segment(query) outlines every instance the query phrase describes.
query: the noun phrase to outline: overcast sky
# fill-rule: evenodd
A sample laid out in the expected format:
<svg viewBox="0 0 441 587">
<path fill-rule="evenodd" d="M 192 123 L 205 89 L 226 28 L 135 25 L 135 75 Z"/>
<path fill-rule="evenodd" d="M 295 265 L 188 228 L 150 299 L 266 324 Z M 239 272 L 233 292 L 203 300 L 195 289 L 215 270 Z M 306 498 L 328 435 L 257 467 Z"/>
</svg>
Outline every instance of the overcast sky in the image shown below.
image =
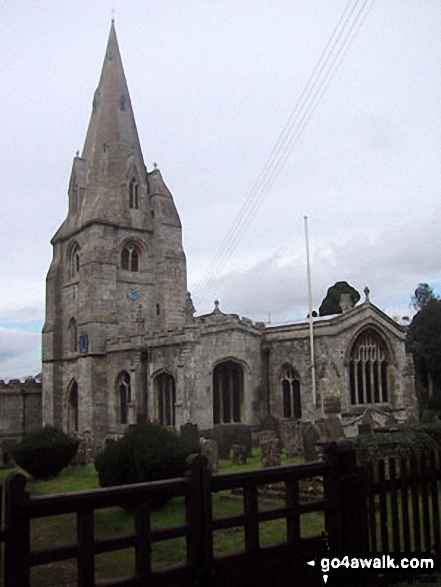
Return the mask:
<svg viewBox="0 0 441 587">
<path fill-rule="evenodd" d="M 0 0 L 0 191 L 2 203 L 0 321 L 0 378 L 20 377 L 40 372 L 40 333 L 44 318 L 45 277 L 53 253 L 49 241 L 66 215 L 68 184 L 74 152 L 82 149 L 102 65 L 114 4 L 117 34 L 146 164 L 150 171 L 156 161 L 173 196 L 182 221 L 190 292 L 200 284 L 266 161 L 347 4 L 347 0 L 131 0 L 120 2 L 108 0 Z M 277 179 L 264 198 L 246 233 L 214 282 L 204 292 L 197 306 L 199 313 L 211 311 L 215 297 L 219 299 L 221 310 L 271 322 L 303 318 L 307 312 L 306 268 L 303 215 L 309 216 L 314 307 L 318 307 L 330 285 L 344 279 L 361 291 L 369 284 L 372 302 L 392 315 L 409 315 L 410 296 L 418 282 L 429 282 L 440 292 L 441 164 L 441 3 L 437 0 L 377 0 Z"/>
</svg>

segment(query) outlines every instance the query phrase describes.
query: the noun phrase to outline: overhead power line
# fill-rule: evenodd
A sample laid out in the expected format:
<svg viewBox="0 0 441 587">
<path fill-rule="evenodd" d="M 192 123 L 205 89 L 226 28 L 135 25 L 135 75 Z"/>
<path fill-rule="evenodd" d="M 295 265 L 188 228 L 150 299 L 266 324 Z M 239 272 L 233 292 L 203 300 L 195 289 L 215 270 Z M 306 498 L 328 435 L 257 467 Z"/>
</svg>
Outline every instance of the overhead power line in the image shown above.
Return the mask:
<svg viewBox="0 0 441 587">
<path fill-rule="evenodd" d="M 245 199 L 237 216 L 208 269 L 205 278 L 197 287 L 195 293 L 195 304 L 199 302 L 203 293 L 213 282 L 215 278 L 231 257 L 238 244 L 257 212 L 261 204 L 281 172 L 286 162 L 300 138 L 315 110 L 323 98 L 329 85 L 337 72 L 347 52 L 354 41 L 374 5 L 375 0 L 348 0 L 342 13 L 310 76 L 299 97 L 266 162 Z"/>
</svg>

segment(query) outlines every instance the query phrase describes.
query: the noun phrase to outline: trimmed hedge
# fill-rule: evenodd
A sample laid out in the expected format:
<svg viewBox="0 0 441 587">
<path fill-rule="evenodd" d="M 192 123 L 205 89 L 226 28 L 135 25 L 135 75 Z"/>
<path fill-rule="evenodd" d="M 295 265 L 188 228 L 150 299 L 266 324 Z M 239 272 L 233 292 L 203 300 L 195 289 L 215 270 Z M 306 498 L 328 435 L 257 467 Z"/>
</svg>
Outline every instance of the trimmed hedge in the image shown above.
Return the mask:
<svg viewBox="0 0 441 587">
<path fill-rule="evenodd" d="M 144 423 L 129 428 L 122 438 L 114 442 L 109 442 L 106 446 L 97 456 L 95 460 L 95 467 L 98 473 L 99 482 L 102 487 L 174 478 L 183 476 L 186 468 L 186 460 L 189 455 L 196 452 L 200 452 L 199 444 L 186 437 L 182 437 L 156 424 Z"/>
<path fill-rule="evenodd" d="M 37 479 L 44 479 L 58 475 L 60 471 L 67 467 L 76 454 L 78 447 L 78 441 L 67 434 L 56 428 L 51 426 L 45 426 L 44 428 L 30 433 L 24 436 L 22 440 L 13 448 L 13 456 L 17 464 L 23 469 Z"/>
<path fill-rule="evenodd" d="M 363 462 L 372 458 L 379 459 L 390 457 L 395 457 L 408 456 L 413 453 L 418 454 L 423 450 L 435 450 L 439 448 L 439 444 L 434 437 L 434 432 L 430 433 L 428 429 L 423 429 L 420 424 L 414 427 L 404 427 L 392 432 L 362 434 L 355 438 L 354 444 L 357 454 L 359 460 Z"/>
</svg>

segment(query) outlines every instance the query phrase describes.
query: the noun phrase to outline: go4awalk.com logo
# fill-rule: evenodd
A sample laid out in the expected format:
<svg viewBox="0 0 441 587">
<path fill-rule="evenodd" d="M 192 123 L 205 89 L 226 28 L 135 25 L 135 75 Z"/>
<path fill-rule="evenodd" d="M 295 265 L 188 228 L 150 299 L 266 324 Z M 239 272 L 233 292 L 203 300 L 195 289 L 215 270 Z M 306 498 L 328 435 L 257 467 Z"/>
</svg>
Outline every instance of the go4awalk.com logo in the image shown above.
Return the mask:
<svg viewBox="0 0 441 587">
<path fill-rule="evenodd" d="M 307 562 L 306 564 L 315 568 L 322 573 L 322 577 L 325 584 L 327 584 L 330 577 L 334 574 L 348 573 L 348 579 L 350 574 L 357 573 L 383 575 L 393 574 L 395 578 L 404 577 L 406 578 L 416 574 L 426 576 L 439 568 L 439 562 L 437 557 L 431 554 L 421 554 L 413 553 L 409 554 L 401 553 L 371 553 L 360 555 L 353 555 L 333 556 L 329 553 L 327 553 Z"/>
</svg>

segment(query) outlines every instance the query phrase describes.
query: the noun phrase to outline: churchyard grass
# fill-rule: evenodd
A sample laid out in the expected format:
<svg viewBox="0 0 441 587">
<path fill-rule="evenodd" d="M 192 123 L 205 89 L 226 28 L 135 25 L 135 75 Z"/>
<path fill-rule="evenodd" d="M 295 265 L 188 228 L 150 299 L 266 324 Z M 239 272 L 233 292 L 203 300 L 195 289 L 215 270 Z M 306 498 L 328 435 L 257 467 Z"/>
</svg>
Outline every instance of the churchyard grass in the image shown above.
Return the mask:
<svg viewBox="0 0 441 587">
<path fill-rule="evenodd" d="M 72 467 L 61 472 L 57 477 L 46 480 L 35 480 L 26 475 L 28 479 L 27 489 L 31 495 L 36 496 L 99 488 L 97 474 L 93 464 L 83 467 Z M 76 542 L 76 522 L 74 513 L 33 520 L 31 526 L 31 543 L 33 549 L 46 548 L 54 544 L 61 545 Z M 116 536 L 134 532 L 133 516 L 123 508 L 115 507 L 95 511 L 95 533 L 97 538 Z M 105 579 L 132 574 L 134 567 L 134 557 L 133 548 L 96 555 L 96 574 L 98 578 Z M 32 573 L 32 587 L 51 587 L 60 584 L 60 579 L 66 585 L 76 585 L 76 569 L 75 560 L 33 568 Z M 184 538 L 177 538 L 172 540 L 154 543 L 152 557 L 153 566 L 157 568 L 185 562 L 186 551 Z M 184 522 L 184 498 L 174 498 L 162 508 L 152 512 L 152 528 L 160 528 Z M 244 546 L 244 535 L 243 528 L 232 528 L 214 532 L 214 549 L 216 556 L 242 550 Z M 241 496 L 232 496 L 230 490 L 213 494 L 213 510 L 215 516 L 226 516 L 240 514 L 243 510 L 243 501 Z M 284 540 L 286 536 L 286 520 L 274 520 L 260 524 L 260 537 L 262 546 Z M 302 515 L 302 535 L 319 534 L 323 528 L 323 515 L 317 514 Z M 219 472 L 226 472 L 247 469 L 260 468 L 260 461 L 256 450 L 245 466 L 234 465 L 229 461 L 219 461 Z M 259 500 L 259 508 L 268 509 L 280 506 L 280 501 L 270 500 Z M 18 468 L 0 470 L 0 483 L 4 480 L 8 474 Z M 284 459 L 282 464 L 292 464 L 301 460 Z"/>
</svg>

